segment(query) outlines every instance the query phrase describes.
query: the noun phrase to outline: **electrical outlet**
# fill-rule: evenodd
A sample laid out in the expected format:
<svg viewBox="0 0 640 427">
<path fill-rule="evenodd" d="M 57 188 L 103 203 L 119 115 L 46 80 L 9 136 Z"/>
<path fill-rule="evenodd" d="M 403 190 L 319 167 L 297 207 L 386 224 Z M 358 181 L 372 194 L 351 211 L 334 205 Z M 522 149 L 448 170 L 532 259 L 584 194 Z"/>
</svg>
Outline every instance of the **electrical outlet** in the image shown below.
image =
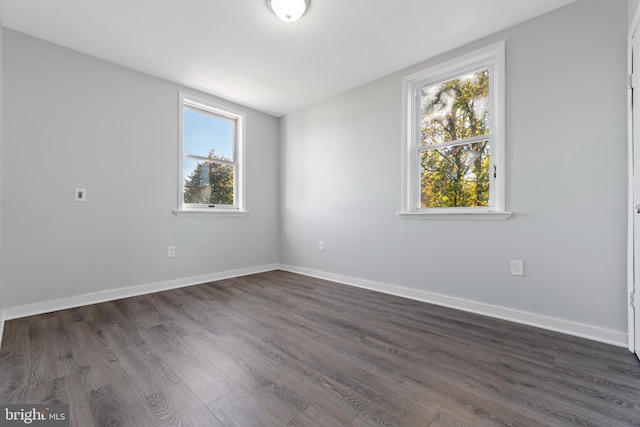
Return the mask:
<svg viewBox="0 0 640 427">
<path fill-rule="evenodd" d="M 86 189 L 75 188 L 75 199 L 73 199 L 77 202 L 82 202 L 86 201 Z"/>
<path fill-rule="evenodd" d="M 174 246 L 168 246 L 168 250 L 167 255 L 169 257 L 175 257 L 176 253 L 176 247 Z"/>
<path fill-rule="evenodd" d="M 512 260 L 510 261 L 511 271 L 511 275 L 514 276 L 524 276 L 524 269 L 523 260 Z"/>
<path fill-rule="evenodd" d="M 325 248 L 324 247 L 324 241 L 320 241 L 319 240 L 318 249 L 320 252 L 324 252 Z"/>
</svg>

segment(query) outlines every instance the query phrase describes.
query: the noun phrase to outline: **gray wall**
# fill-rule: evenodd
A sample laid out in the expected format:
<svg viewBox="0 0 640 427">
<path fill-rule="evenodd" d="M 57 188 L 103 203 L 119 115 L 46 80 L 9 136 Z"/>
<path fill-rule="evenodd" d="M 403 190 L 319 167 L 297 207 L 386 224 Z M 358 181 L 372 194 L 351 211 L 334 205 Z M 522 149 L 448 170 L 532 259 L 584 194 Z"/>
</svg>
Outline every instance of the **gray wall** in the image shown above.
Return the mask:
<svg viewBox="0 0 640 427">
<path fill-rule="evenodd" d="M 176 208 L 178 196 L 178 86 L 9 30 L 4 31 L 5 106 L 4 159 L 2 169 L 6 184 L 3 239 L 2 304 L 5 308 L 131 286 L 154 283 L 270 264 L 278 262 L 279 172 L 278 168 L 279 122 L 276 118 L 237 106 L 247 112 L 247 206 L 251 213 L 248 217 L 176 217 L 171 210 Z M 87 202 L 74 202 L 74 188 L 87 188 Z M 167 258 L 167 245 L 176 245 L 177 257 Z"/>
<path fill-rule="evenodd" d="M 284 264 L 450 296 L 626 333 L 627 324 L 626 291 L 626 52 L 627 2 L 582 0 L 455 51 L 358 88 L 282 119 L 282 162 L 283 166 L 281 260 Z M 405 220 L 395 216 L 401 205 L 401 80 L 404 75 L 501 39 L 507 40 L 507 112 L 508 208 L 516 213 L 505 222 Z M 526 277 L 509 276 L 509 259 L 524 259 Z M 325 240 L 325 253 L 318 252 L 318 240 Z"/>
</svg>

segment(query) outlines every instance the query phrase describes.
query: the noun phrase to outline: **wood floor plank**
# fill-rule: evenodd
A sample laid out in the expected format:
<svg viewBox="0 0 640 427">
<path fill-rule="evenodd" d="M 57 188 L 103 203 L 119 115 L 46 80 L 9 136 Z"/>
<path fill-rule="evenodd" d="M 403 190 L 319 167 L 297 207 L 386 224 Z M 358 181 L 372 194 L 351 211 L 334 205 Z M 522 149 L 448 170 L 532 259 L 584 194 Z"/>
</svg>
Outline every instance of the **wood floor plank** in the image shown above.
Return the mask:
<svg viewBox="0 0 640 427">
<path fill-rule="evenodd" d="M 217 418 L 195 394 L 185 384 L 180 384 L 156 393 L 153 393 L 145 397 L 147 405 L 154 416 L 160 427 L 189 427 L 194 426 L 225 427 Z"/>
<path fill-rule="evenodd" d="M 135 330 L 115 325 L 105 325 L 102 330 L 107 342 L 113 350 L 114 354 L 129 380 L 135 383 L 139 392 L 144 395 L 154 393 L 182 382 L 182 380 L 160 355 L 152 351 Z"/>
<path fill-rule="evenodd" d="M 284 341 L 280 336 L 280 343 L 285 343 L 286 347 L 294 348 L 296 353 L 303 356 L 304 363 L 312 368 L 323 373 L 337 382 L 350 388 L 369 400 L 375 402 L 375 406 L 396 414 L 406 423 L 415 423 L 421 420 L 433 419 L 440 406 L 440 398 L 434 391 L 418 386 L 414 383 L 400 379 L 387 371 L 378 367 L 365 363 L 350 351 L 340 349 L 312 339 L 305 343 L 301 342 L 294 343 Z"/>
<path fill-rule="evenodd" d="M 211 348 L 211 340 L 206 338 L 199 343 L 210 348 L 206 354 L 214 360 L 223 361 L 220 367 L 232 380 L 270 411 L 279 419 L 288 419 L 304 411 L 310 404 L 309 400 L 295 390 L 296 385 L 286 381 L 287 373 L 282 370 L 274 372 L 265 360 L 254 357 L 248 352 L 238 351 L 239 347 L 230 340 L 225 341 L 225 347 L 218 350 Z"/>
<path fill-rule="evenodd" d="M 204 357 L 164 325 L 161 325 L 141 331 L 147 345 L 156 352 L 193 392 L 201 401 L 207 404 L 228 393 L 236 387 L 232 380 Z"/>
<path fill-rule="evenodd" d="M 274 271 L 7 321 L 0 353 L 0 403 L 69 403 L 73 426 L 243 426 L 431 426 L 640 426 L 640 362 L 625 349 L 525 326 L 282 271 Z"/>
<path fill-rule="evenodd" d="M 375 402 L 371 401 L 352 389 L 328 377 L 321 372 L 313 369 L 297 359 L 296 355 L 289 358 L 287 354 L 284 353 L 283 362 L 301 373 L 300 381 L 311 382 L 324 389 L 328 396 L 324 399 L 314 401 L 314 405 L 320 402 L 326 408 L 335 408 L 336 404 L 343 408 L 333 416 L 349 419 L 355 415 L 364 413 L 370 415 L 375 415 L 381 412 L 377 410 Z M 260 393 L 261 387 L 259 381 L 243 368 L 247 364 L 236 357 L 224 356 L 224 350 L 220 349 L 217 341 L 206 333 L 201 333 L 194 345 L 202 349 L 203 354 L 207 354 L 222 363 L 229 363 L 222 368 L 230 375 L 234 375 L 235 380 L 249 389 L 253 397 L 261 402 L 268 407 L 272 402 Z M 184 339 L 192 340 L 196 338 L 191 336 Z M 299 419 L 297 414 L 294 419 Z M 285 418 L 279 414 L 280 418 Z"/>
<path fill-rule="evenodd" d="M 71 347 L 71 352 L 73 359 L 76 364 L 76 370 L 81 372 L 83 381 L 88 389 L 94 389 L 113 382 L 115 380 L 125 379 L 127 375 L 122 367 L 114 351 L 108 344 L 102 332 L 97 325 L 92 322 L 86 322 L 82 321 L 71 324 L 67 324 L 66 332 L 68 336 L 68 341 Z"/>
<path fill-rule="evenodd" d="M 70 375 L 52 380 L 44 390 L 44 397 L 34 402 L 40 403 L 69 404 L 70 426 L 95 427 L 89 403 L 86 399 L 76 399 L 76 393 L 83 388 L 83 386 L 80 373 L 75 373 Z"/>
<path fill-rule="evenodd" d="M 28 402 L 28 398 L 27 394 L 29 389 L 29 366 L 28 362 L 22 354 L 17 354 L 6 352 L 0 352 L 0 403 L 4 404 L 16 402 Z"/>
<path fill-rule="evenodd" d="M 90 391 L 87 396 L 94 423 L 96 427 L 110 427 L 114 426 L 131 427 L 157 427 L 158 423 L 152 413 L 149 409 L 143 397 L 139 395 L 135 388 L 125 380 L 105 385 Z"/>
<path fill-rule="evenodd" d="M 312 405 L 303 412 L 295 416 L 287 425 L 292 427 L 296 426 L 348 426 L 352 424 L 355 419 L 354 417 L 348 417 L 346 418 L 340 413 L 332 411 L 319 405 Z"/>
<path fill-rule="evenodd" d="M 564 412 L 576 414 L 571 419 L 576 419 L 586 423 L 601 425 L 609 423 L 624 425 L 631 425 L 635 422 L 640 423 L 640 398 L 637 394 L 625 396 L 617 390 L 607 390 L 592 383 L 590 384 L 580 378 L 569 378 L 560 371 L 544 369 L 537 366 L 527 365 L 524 361 L 506 358 L 502 358 L 499 366 L 504 369 L 517 385 L 514 389 L 523 388 L 539 401 L 547 401 L 550 408 L 557 407 L 571 408 Z M 614 411 L 611 405 L 615 405 Z M 581 398 L 576 398 L 577 394 Z"/>
<path fill-rule="evenodd" d="M 25 318 L 9 320 L 5 322 L 2 342 L 0 349 L 4 352 L 22 355 L 26 357 L 29 353 L 29 330 L 30 318 Z"/>
<path fill-rule="evenodd" d="M 476 408 L 460 404 L 450 404 L 441 408 L 436 417 L 429 425 L 429 427 L 502 427 L 512 425 Z"/>
<path fill-rule="evenodd" d="M 222 423 L 226 427 L 255 427 L 284 426 L 290 421 L 285 418 L 278 418 L 270 411 L 265 408 L 257 401 L 242 389 L 238 388 L 228 394 L 209 404 L 209 408 Z"/>
<path fill-rule="evenodd" d="M 30 374 L 29 383 L 34 384 L 45 384 L 52 379 L 64 376 L 78 370 L 78 364 L 72 353 L 72 346 L 68 339 L 65 326 L 58 315 L 46 315 L 31 318 L 29 324 L 29 352 Z M 52 353 L 56 357 L 51 357 Z"/>
<path fill-rule="evenodd" d="M 322 410 L 326 413 L 334 414 L 334 418 L 340 421 L 339 425 L 348 425 L 363 409 L 364 399 L 355 400 L 360 405 L 353 405 L 353 397 L 358 395 L 354 390 L 348 395 L 350 399 L 345 399 L 344 389 L 340 392 L 335 389 L 340 385 L 326 376 L 318 377 L 307 365 L 299 363 L 270 345 L 268 341 L 264 341 L 246 333 L 242 333 L 233 340 L 229 340 L 231 348 L 236 351 L 249 355 L 247 359 L 252 364 L 261 366 L 264 371 L 289 387 L 292 392 L 300 396 L 294 406 L 297 412 L 292 414 L 294 420 L 299 423 Z M 366 402 L 370 406 L 374 406 L 373 402 Z"/>
</svg>

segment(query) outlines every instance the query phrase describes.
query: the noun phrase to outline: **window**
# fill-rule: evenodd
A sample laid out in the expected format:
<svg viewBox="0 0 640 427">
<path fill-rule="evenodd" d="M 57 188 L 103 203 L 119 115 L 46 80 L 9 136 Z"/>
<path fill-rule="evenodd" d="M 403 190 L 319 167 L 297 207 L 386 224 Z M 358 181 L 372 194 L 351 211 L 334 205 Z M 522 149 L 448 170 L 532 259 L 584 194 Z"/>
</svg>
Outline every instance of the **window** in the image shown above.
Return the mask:
<svg viewBox="0 0 640 427">
<path fill-rule="evenodd" d="M 426 217 L 467 214 L 477 214 L 492 219 L 505 219 L 509 213 L 505 211 L 504 82 L 504 42 L 500 42 L 456 59 L 409 76 L 404 79 L 405 107 L 404 112 L 406 141 L 403 156 L 403 162 L 405 175 L 402 214 Z"/>
<path fill-rule="evenodd" d="M 243 212 L 244 207 L 243 194 L 243 177 L 242 146 L 244 130 L 244 114 L 181 93 L 180 98 L 180 182 L 179 210 L 175 213 L 189 211 L 215 213 L 226 213 Z"/>
</svg>

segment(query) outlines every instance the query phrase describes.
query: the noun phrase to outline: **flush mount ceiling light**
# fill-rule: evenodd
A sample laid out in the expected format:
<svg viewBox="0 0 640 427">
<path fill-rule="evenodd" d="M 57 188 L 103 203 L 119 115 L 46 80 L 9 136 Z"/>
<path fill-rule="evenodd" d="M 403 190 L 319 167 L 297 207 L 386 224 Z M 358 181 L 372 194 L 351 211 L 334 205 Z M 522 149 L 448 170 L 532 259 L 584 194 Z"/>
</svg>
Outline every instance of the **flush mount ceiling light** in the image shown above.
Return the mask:
<svg viewBox="0 0 640 427">
<path fill-rule="evenodd" d="M 271 11 L 282 20 L 286 22 L 292 22 L 298 20 L 306 11 L 309 7 L 310 0 L 266 0 Z"/>
</svg>

